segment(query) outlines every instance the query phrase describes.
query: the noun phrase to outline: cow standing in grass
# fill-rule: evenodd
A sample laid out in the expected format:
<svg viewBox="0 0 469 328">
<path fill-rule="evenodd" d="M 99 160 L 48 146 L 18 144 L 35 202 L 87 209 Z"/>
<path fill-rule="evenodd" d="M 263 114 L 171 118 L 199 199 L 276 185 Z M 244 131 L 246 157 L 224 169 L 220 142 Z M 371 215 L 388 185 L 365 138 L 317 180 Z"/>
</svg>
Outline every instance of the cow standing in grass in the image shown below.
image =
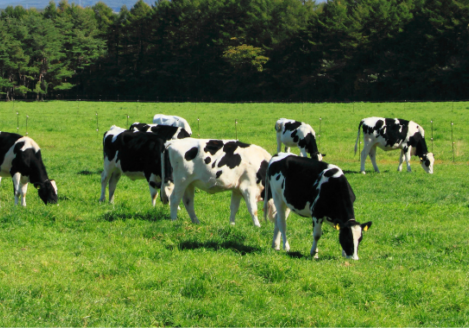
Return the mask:
<svg viewBox="0 0 469 328">
<path fill-rule="evenodd" d="M 402 171 L 402 164 L 405 158 L 407 165 L 407 171 L 411 173 L 410 161 L 411 155 L 415 155 L 419 157 L 423 169 L 428 173 L 432 174 L 433 170 L 434 158 L 433 154 L 428 151 L 424 136 L 424 130 L 421 126 L 414 122 L 401 119 L 393 118 L 370 117 L 362 119 L 358 127 L 358 132 L 355 147 L 355 155 L 356 153 L 361 127 L 363 127 L 364 141 L 364 146 L 361 155 L 361 165 L 360 169 L 361 173 L 365 174 L 365 165 L 366 157 L 369 155 L 375 171 L 380 172 L 376 163 L 376 148 L 378 147 L 386 151 L 391 150 L 401 149 L 398 171 Z"/>
<path fill-rule="evenodd" d="M 277 212 L 272 246 L 275 250 L 280 250 L 280 236 L 283 240 L 283 246 L 286 251 L 291 250 L 286 235 L 286 220 L 291 210 L 302 217 L 312 217 L 313 225 L 313 235 L 314 239 L 310 254 L 316 258 L 318 257 L 318 250 L 317 245 L 322 233 L 322 223 L 325 222 L 339 230 L 339 240 L 342 247 L 342 256 L 358 260 L 358 247 L 362 237 L 362 232 L 368 230 L 372 222 L 361 224 L 355 220 L 353 204 L 355 200 L 355 196 L 351 187 L 340 168 L 334 165 L 286 153 L 281 153 L 273 156 L 268 165 L 266 179 L 266 195 L 272 195 Z"/>
<path fill-rule="evenodd" d="M 301 156 L 306 157 L 308 153 L 311 158 L 321 161 L 325 154 L 321 154 L 318 150 L 315 132 L 311 126 L 305 123 L 283 118 L 276 121 L 275 127 L 277 138 L 277 152 L 280 153 L 282 143 L 285 144 L 285 152 L 290 152 L 290 147 L 299 147 Z"/>
<path fill-rule="evenodd" d="M 195 187 L 210 193 L 216 193 L 228 190 L 232 191 L 230 223 L 235 225 L 235 216 L 237 212 L 242 198 L 246 201 L 247 207 L 255 226 L 260 226 L 258 219 L 257 202 L 264 199 L 265 176 L 267 165 L 271 155 L 261 147 L 244 143 L 234 140 L 219 140 L 186 138 L 167 142 L 163 163 L 165 167 L 162 174 L 163 182 L 161 197 L 163 203 L 170 203 L 172 221 L 177 219 L 177 208 L 182 198 L 185 207 L 193 223 L 200 223 L 194 211 L 194 199 Z M 267 208 L 269 216 L 273 217 L 275 211 L 272 200 Z"/>
<path fill-rule="evenodd" d="M 17 205 L 21 196 L 21 206 L 26 206 L 26 196 L 28 183 L 32 183 L 38 191 L 39 196 L 45 204 L 49 203 L 53 204 L 57 203 L 58 198 L 57 193 L 57 187 L 55 181 L 48 178 L 47 172 L 42 160 L 41 150 L 36 142 L 31 138 L 12 133 L 0 132 L 0 182 L 2 177 L 12 177 L 13 181 L 15 201 L 15 205 Z"/>
</svg>

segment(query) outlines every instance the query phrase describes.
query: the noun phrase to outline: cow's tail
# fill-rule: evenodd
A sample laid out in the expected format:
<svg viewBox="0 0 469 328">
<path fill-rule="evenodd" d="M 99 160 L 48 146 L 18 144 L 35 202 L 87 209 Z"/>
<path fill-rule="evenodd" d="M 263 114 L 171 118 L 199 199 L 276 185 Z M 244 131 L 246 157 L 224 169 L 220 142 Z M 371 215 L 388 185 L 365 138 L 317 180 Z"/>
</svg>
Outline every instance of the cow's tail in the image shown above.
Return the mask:
<svg viewBox="0 0 469 328">
<path fill-rule="evenodd" d="M 267 166 L 265 181 L 264 200 L 264 218 L 265 222 L 267 222 L 268 206 L 269 199 L 268 194 L 269 196 L 270 181 L 268 173 L 268 168 Z"/>
<path fill-rule="evenodd" d="M 357 149 L 357 145 L 359 141 L 361 127 L 364 122 L 363 123 L 363 119 L 359 124 L 358 129 L 357 137 L 354 149 L 354 153 L 356 156 Z"/>
<path fill-rule="evenodd" d="M 171 143 L 166 143 L 164 148 L 160 155 L 161 157 L 161 185 L 160 194 L 161 200 L 164 204 L 168 203 L 168 195 L 166 195 L 165 184 L 166 186 L 166 166 L 167 162 L 169 165 L 169 155 L 168 148 L 170 144 Z M 169 174 L 168 177 L 169 179 Z"/>
</svg>

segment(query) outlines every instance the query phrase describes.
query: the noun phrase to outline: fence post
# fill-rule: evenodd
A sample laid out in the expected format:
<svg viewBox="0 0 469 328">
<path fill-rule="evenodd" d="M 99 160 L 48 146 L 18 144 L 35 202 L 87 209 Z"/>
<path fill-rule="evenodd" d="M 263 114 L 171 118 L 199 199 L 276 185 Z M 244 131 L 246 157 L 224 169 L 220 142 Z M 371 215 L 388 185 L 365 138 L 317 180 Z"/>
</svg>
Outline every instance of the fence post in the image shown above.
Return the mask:
<svg viewBox="0 0 469 328">
<path fill-rule="evenodd" d="M 127 115 L 127 125 L 125 126 L 129 127 L 129 116 L 127 113 L 126 117 Z"/>
<path fill-rule="evenodd" d="M 98 118 L 98 114 L 96 111 L 96 125 L 97 137 L 99 137 L 99 127 Z"/>
<path fill-rule="evenodd" d="M 452 149 L 453 163 L 455 162 L 454 151 L 454 146 L 453 131 L 453 122 L 451 122 L 451 133 Z"/>
<path fill-rule="evenodd" d="M 17 133 L 19 133 L 19 112 L 16 112 L 17 118 Z"/>
<path fill-rule="evenodd" d="M 200 137 L 200 121 L 198 116 L 197 120 L 198 124 L 198 137 Z"/>
<path fill-rule="evenodd" d="M 321 125 L 322 119 L 320 116 L 319 121 L 319 126 L 318 141 L 318 150 L 319 148 L 320 143 L 321 131 Z"/>
<path fill-rule="evenodd" d="M 433 152 L 433 139 L 434 141 L 433 134 L 433 120 L 431 120 L 431 138 L 432 150 L 432 154 Z"/>
<path fill-rule="evenodd" d="M 235 126 L 236 136 L 236 140 L 238 140 L 237 125 L 237 119 L 235 119 Z"/>
</svg>

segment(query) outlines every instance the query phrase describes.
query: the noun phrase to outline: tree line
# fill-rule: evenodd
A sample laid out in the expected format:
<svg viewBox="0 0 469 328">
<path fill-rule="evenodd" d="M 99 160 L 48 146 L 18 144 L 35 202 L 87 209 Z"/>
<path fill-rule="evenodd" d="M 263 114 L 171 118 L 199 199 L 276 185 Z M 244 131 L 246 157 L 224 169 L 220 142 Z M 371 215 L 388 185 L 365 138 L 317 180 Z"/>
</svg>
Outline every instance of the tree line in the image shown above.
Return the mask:
<svg viewBox="0 0 469 328">
<path fill-rule="evenodd" d="M 167 100 L 260 101 L 331 101 L 446 100 L 467 99 L 469 80 L 469 0 L 332 0 L 317 4 L 311 0 L 158 0 L 151 6 L 140 0 L 130 10 L 124 6 L 117 14 L 103 2 L 84 8 L 63 0 L 57 5 L 52 0 L 43 11 L 10 6 L 0 13 L 0 97 L 8 100 L 16 98 L 43 99 L 65 98 Z"/>
</svg>

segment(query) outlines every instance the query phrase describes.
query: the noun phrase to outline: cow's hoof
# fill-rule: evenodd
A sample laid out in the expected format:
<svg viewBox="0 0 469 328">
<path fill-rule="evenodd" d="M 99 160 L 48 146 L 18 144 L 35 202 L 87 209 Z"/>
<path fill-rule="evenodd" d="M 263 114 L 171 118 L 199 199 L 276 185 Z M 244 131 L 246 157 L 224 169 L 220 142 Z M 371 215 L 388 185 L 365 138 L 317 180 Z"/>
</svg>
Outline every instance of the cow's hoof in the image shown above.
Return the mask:
<svg viewBox="0 0 469 328">
<path fill-rule="evenodd" d="M 235 222 L 231 222 L 230 220 L 230 225 L 235 226 Z"/>
<path fill-rule="evenodd" d="M 367 173 L 364 171 L 359 172 L 362 173 L 364 175 Z"/>
<path fill-rule="evenodd" d="M 287 242 L 284 247 L 284 249 L 287 253 L 288 252 L 290 251 L 290 247 L 288 243 L 289 242 Z"/>
</svg>

